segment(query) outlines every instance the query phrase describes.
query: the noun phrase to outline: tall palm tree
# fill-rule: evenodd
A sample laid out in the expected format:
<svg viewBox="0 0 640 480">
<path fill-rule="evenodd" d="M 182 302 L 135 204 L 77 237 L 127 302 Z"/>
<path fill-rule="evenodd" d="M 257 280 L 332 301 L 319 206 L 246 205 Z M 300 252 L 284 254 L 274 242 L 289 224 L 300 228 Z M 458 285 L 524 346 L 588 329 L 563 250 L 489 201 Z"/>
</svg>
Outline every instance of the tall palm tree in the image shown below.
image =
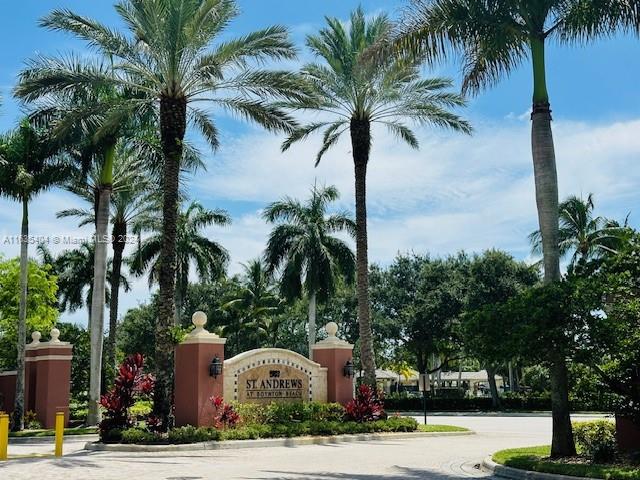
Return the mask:
<svg viewBox="0 0 640 480">
<path fill-rule="evenodd" d="M 66 10 L 55 10 L 40 23 L 47 28 L 71 33 L 111 59 L 115 75 L 106 75 L 100 72 L 77 71 L 54 59 L 40 58 L 22 76 L 18 92 L 25 98 L 41 96 L 54 88 L 63 89 L 77 85 L 87 85 L 98 87 L 117 85 L 132 93 L 136 100 L 123 102 L 111 110 L 116 118 L 128 115 L 134 116 L 151 106 L 159 110 L 160 135 L 163 153 L 163 224 L 164 240 L 161 246 L 159 316 L 156 329 L 156 379 L 154 397 L 154 413 L 164 420 L 169 420 L 173 349 L 170 340 L 174 309 L 179 163 L 182 156 L 183 142 L 188 122 L 198 129 L 213 148 L 217 148 L 219 143 L 218 130 L 208 111 L 198 106 L 206 102 L 255 122 L 269 130 L 290 132 L 294 125 L 293 120 L 268 100 L 307 97 L 298 75 L 283 71 L 272 71 L 259 67 L 254 63 L 294 58 L 295 50 L 284 27 L 276 26 L 253 32 L 239 38 L 221 41 L 220 36 L 238 12 L 234 0 L 121 0 L 114 6 L 126 28 L 126 33 L 120 33 L 93 20 Z"/>
<path fill-rule="evenodd" d="M 113 181 L 110 199 L 110 222 L 112 226 L 111 244 L 113 252 L 111 293 L 109 303 L 109 333 L 105 348 L 108 365 L 115 365 L 115 341 L 116 337 L 121 274 L 123 259 L 123 254 L 131 224 L 139 218 L 152 212 L 157 206 L 148 176 L 144 158 L 139 157 L 139 149 L 130 147 L 119 141 L 117 145 L 114 160 Z M 89 203 L 92 208 L 88 209 L 78 208 L 66 209 L 57 213 L 57 218 L 76 217 L 80 219 L 79 226 L 94 225 L 96 221 L 95 208 L 99 200 L 96 196 L 100 186 L 99 169 L 94 167 L 87 177 L 79 171 L 67 188 Z"/>
<path fill-rule="evenodd" d="M 615 221 L 600 216 L 594 217 L 593 213 L 594 207 L 593 194 L 589 193 L 586 199 L 576 196 L 570 196 L 559 205 L 559 251 L 561 256 L 571 255 L 570 265 L 575 265 L 580 262 L 609 255 L 618 251 L 624 241 L 625 227 Z M 529 235 L 533 254 L 540 255 L 543 248 L 540 229 Z"/>
<path fill-rule="evenodd" d="M 197 202 L 192 202 L 186 209 L 179 214 L 177 224 L 176 247 L 176 280 L 175 301 L 176 307 L 175 324 L 179 324 L 182 313 L 182 306 L 187 290 L 192 262 L 195 266 L 198 276 L 203 281 L 212 281 L 223 275 L 229 258 L 227 250 L 221 245 L 202 234 L 202 230 L 212 225 L 225 226 L 231 224 L 231 219 L 227 212 L 219 209 L 211 210 L 205 208 Z M 138 218 L 134 225 L 134 232 L 152 232 L 151 236 L 143 240 L 128 261 L 131 270 L 134 274 L 141 275 L 148 270 L 149 286 L 159 281 L 161 271 L 163 235 L 162 230 L 162 218 L 157 211 Z"/>
<path fill-rule="evenodd" d="M 254 337 L 255 347 L 259 348 L 261 335 L 271 331 L 273 321 L 272 317 L 280 311 L 281 301 L 276 292 L 271 276 L 262 260 L 258 258 L 242 265 L 244 271 L 240 281 L 239 288 L 232 294 L 232 298 L 222 305 L 222 309 L 236 312 L 236 321 L 232 324 L 223 327 L 223 334 L 234 333 L 236 340 L 236 353 L 239 353 L 239 341 L 242 331 L 246 331 L 250 335 Z"/>
<path fill-rule="evenodd" d="M 303 204 L 296 200 L 287 197 L 280 201 L 271 204 L 263 211 L 263 218 L 271 223 L 277 223 L 268 240 L 265 255 L 265 259 L 269 273 L 281 270 L 280 286 L 283 297 L 290 300 L 300 297 L 304 291 L 309 302 L 308 313 L 308 329 L 309 359 L 312 355 L 312 347 L 315 343 L 316 325 L 316 301 L 324 301 L 334 292 L 337 276 L 344 276 L 348 283 L 352 282 L 355 272 L 355 257 L 347 243 L 331 234 L 345 231 L 354 236 L 356 229 L 355 222 L 345 214 L 326 215 L 328 206 L 340 197 L 336 187 L 319 188 L 314 185 L 309 199 Z"/>
<path fill-rule="evenodd" d="M 327 18 L 327 26 L 317 35 L 307 36 L 306 44 L 324 63 L 306 65 L 301 72 L 313 86 L 316 94 L 311 101 L 292 101 L 287 105 L 294 109 L 316 111 L 331 118 L 324 121 L 311 123 L 298 129 L 284 142 L 282 149 L 286 150 L 295 142 L 302 140 L 312 133 L 323 129 L 323 142 L 316 159 L 316 166 L 326 151 L 336 144 L 343 133 L 349 131 L 355 172 L 355 191 L 358 313 L 361 356 L 366 381 L 373 384 L 375 380 L 375 362 L 371 327 L 368 285 L 368 255 L 366 201 L 366 176 L 372 141 L 371 124 L 380 124 L 413 148 L 418 148 L 418 141 L 414 133 L 406 124 L 406 120 L 420 124 L 429 124 L 469 133 L 471 126 L 448 109 L 465 105 L 462 96 L 445 91 L 452 84 L 447 78 L 420 79 L 419 65 L 409 57 L 405 58 L 387 56 L 379 63 L 368 53 L 371 48 L 389 37 L 392 27 L 391 21 L 383 14 L 367 20 L 361 8 L 352 13 L 349 29 L 337 18 Z"/>
<path fill-rule="evenodd" d="M 25 351 L 28 281 L 29 210 L 29 203 L 39 194 L 63 182 L 68 173 L 66 165 L 61 158 L 53 158 L 59 148 L 47 132 L 35 128 L 25 119 L 15 131 L 0 137 L 0 156 L 5 160 L 0 165 L 0 195 L 22 203 L 22 220 L 20 240 L 20 287 L 17 346 L 17 369 L 15 403 L 13 414 L 13 429 L 22 431 L 24 424 Z"/>
<path fill-rule="evenodd" d="M 560 259 L 558 221 L 558 187 L 554 146 L 551 125 L 551 111 L 546 79 L 545 46 L 551 38 L 562 43 L 583 43 L 610 34 L 617 28 L 632 29 L 638 32 L 640 25 L 636 0 L 608 0 L 596 1 L 574 0 L 414 0 L 401 24 L 399 37 L 393 43 L 396 51 L 434 60 L 453 54 L 461 55 L 464 68 L 463 92 L 476 93 L 499 82 L 530 57 L 533 73 L 532 126 L 531 139 L 537 206 L 542 245 L 545 283 L 560 280 Z M 560 354 L 553 354 L 552 377 L 553 432 L 551 456 L 568 456 L 574 454 L 575 450 L 569 413 L 568 390 L 568 374 L 565 360 Z"/>
</svg>

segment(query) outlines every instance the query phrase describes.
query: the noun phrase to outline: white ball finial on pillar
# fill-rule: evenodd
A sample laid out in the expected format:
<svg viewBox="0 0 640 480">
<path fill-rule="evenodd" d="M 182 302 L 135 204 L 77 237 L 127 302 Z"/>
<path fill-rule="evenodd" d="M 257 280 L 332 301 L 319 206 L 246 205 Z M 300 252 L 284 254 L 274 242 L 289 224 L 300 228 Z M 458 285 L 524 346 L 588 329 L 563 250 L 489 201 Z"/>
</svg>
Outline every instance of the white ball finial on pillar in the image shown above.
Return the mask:
<svg viewBox="0 0 640 480">
<path fill-rule="evenodd" d="M 56 328 L 55 327 L 51 329 L 50 334 L 51 339 L 50 342 L 53 343 L 61 343 L 59 339 L 60 333 L 60 331 Z"/>
<path fill-rule="evenodd" d="M 31 336 L 32 340 L 31 344 L 36 344 L 40 343 L 41 335 L 42 334 L 38 331 L 34 331 Z"/>
<path fill-rule="evenodd" d="M 204 330 L 204 326 L 206 325 L 207 321 L 207 316 L 204 312 L 200 311 L 196 311 L 192 316 L 192 322 L 195 327 L 195 331 L 199 332 Z"/>
<path fill-rule="evenodd" d="M 334 322 L 330 322 L 325 325 L 325 330 L 329 338 L 335 338 L 338 330 L 338 325 Z"/>
</svg>

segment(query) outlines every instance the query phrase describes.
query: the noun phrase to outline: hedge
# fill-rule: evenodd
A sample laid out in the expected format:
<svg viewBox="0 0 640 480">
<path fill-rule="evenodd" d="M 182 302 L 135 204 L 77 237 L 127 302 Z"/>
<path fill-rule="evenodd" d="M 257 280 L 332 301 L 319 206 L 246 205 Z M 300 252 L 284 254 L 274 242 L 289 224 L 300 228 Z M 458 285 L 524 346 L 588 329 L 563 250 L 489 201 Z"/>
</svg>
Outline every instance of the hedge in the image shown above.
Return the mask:
<svg viewBox="0 0 640 480">
<path fill-rule="evenodd" d="M 183 444 L 210 441 L 241 440 L 265 438 L 272 438 L 293 437 L 310 435 L 314 436 L 390 432 L 412 432 L 417 430 L 418 424 L 414 418 L 394 417 L 384 420 L 369 422 L 315 421 L 311 420 L 299 422 L 268 424 L 255 424 L 232 429 L 220 430 L 209 427 L 198 427 L 188 426 L 175 428 L 165 435 L 150 432 L 137 428 L 128 429 L 109 436 L 109 442 L 119 442 L 127 444 Z"/>
<path fill-rule="evenodd" d="M 491 398 L 482 397 L 474 398 L 427 398 L 427 411 L 485 411 L 494 410 Z M 502 408 L 506 410 L 545 411 L 551 410 L 551 402 L 549 396 L 506 396 L 501 398 Z M 423 399 L 419 397 L 406 397 L 390 396 L 384 399 L 385 408 L 388 412 L 401 411 L 423 411 Z M 615 405 L 613 401 L 604 400 L 600 403 L 584 401 L 580 399 L 571 399 L 570 402 L 572 411 L 603 411 L 610 412 L 615 410 Z"/>
</svg>

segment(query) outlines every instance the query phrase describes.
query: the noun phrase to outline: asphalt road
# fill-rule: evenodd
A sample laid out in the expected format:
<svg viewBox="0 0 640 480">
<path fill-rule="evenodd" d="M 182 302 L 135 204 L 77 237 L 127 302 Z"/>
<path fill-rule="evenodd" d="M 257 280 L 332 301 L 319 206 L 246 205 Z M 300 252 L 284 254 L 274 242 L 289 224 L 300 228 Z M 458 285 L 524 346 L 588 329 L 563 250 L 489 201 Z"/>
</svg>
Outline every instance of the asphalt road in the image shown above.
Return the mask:
<svg viewBox="0 0 640 480">
<path fill-rule="evenodd" d="M 484 457 L 497 450 L 521 446 L 549 444 L 551 431 L 551 420 L 550 416 L 494 415 L 440 415 L 428 417 L 427 422 L 463 426 L 475 431 L 477 435 L 454 437 L 439 437 L 350 443 L 321 446 L 278 447 L 231 450 L 145 454 L 137 453 L 89 452 L 82 450 L 87 439 L 66 438 L 64 458 L 17 458 L 0 464 L 0 476 L 1 480 L 36 479 L 72 480 L 158 480 L 245 479 L 384 480 L 419 479 L 450 480 L 486 476 L 475 467 Z M 52 451 L 52 441 L 37 440 L 10 445 L 9 454 L 14 456 L 32 453 L 47 453 Z M 575 416 L 576 421 L 586 417 Z"/>
</svg>

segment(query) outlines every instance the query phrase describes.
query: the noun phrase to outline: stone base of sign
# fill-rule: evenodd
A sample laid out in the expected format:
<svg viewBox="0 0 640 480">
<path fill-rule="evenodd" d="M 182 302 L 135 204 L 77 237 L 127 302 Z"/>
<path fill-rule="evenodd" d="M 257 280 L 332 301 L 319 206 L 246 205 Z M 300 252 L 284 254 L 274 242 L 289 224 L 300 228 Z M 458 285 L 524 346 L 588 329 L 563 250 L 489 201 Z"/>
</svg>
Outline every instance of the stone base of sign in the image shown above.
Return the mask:
<svg viewBox="0 0 640 480">
<path fill-rule="evenodd" d="M 354 398 L 354 387 L 353 376 L 348 375 L 345 371 L 345 367 L 348 362 L 352 360 L 353 345 L 343 340 L 339 339 L 336 335 L 338 328 L 334 322 L 330 322 L 324 327 L 329 337 L 317 343 L 312 347 L 314 360 L 323 366 L 327 368 L 327 400 L 330 402 L 337 402 L 344 405 Z"/>
<path fill-rule="evenodd" d="M 206 323 L 206 315 L 201 312 L 195 312 L 192 320 L 196 328 L 189 334 L 181 344 L 176 347 L 175 356 L 175 392 L 174 396 L 175 414 L 175 422 L 177 426 L 193 425 L 198 426 L 211 426 L 215 411 L 210 399 L 215 396 L 223 396 L 223 375 L 211 376 L 209 370 L 212 360 L 217 356 L 222 363 L 224 359 L 224 345 L 226 340 L 206 331 L 203 327 Z"/>
</svg>

